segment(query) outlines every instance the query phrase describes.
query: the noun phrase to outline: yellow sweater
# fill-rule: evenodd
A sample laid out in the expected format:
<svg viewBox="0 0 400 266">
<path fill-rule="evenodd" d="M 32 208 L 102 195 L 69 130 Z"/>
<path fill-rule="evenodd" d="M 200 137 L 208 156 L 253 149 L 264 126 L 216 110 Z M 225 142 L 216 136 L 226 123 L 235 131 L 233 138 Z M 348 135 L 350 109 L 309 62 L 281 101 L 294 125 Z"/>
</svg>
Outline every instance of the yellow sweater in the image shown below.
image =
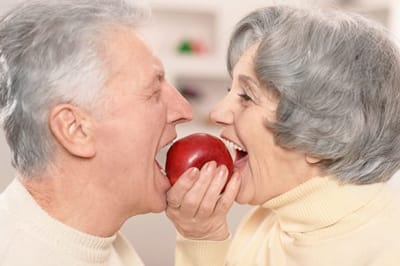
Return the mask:
<svg viewBox="0 0 400 266">
<path fill-rule="evenodd" d="M 177 266 L 200 265 L 208 266 L 221 265 L 311 266 L 400 266 L 400 201 L 394 194 L 387 185 L 383 183 L 359 186 L 353 185 L 339 185 L 333 178 L 325 177 L 316 177 L 286 193 L 277 197 L 254 209 L 245 217 L 238 229 L 233 240 L 217 241 L 198 241 L 186 239 L 178 235 L 177 240 L 175 261 Z"/>
</svg>

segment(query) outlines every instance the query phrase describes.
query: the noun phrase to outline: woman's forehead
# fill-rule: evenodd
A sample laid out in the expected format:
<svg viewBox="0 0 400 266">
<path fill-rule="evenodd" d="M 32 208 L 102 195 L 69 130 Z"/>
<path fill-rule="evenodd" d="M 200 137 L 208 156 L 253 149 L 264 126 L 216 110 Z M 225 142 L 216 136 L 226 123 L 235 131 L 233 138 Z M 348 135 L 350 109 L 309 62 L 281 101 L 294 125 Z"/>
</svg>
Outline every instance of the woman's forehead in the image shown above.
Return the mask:
<svg viewBox="0 0 400 266">
<path fill-rule="evenodd" d="M 256 75 L 254 67 L 254 61 L 258 45 L 254 45 L 250 47 L 241 55 L 241 56 L 236 64 L 234 68 L 233 73 L 234 78 L 244 74 L 248 76 L 256 78 Z"/>
</svg>

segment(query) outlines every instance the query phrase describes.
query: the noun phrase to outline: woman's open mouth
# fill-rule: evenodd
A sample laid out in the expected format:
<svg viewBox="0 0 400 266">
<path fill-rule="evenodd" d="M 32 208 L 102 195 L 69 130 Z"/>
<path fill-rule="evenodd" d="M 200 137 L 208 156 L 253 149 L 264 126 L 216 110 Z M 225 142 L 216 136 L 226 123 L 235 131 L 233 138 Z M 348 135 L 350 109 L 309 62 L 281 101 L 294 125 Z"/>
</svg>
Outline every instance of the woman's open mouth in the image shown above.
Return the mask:
<svg viewBox="0 0 400 266">
<path fill-rule="evenodd" d="M 248 153 L 244 151 L 239 150 L 235 150 L 236 153 L 234 154 L 236 155 L 234 161 L 235 162 L 237 162 L 248 156 Z"/>
</svg>

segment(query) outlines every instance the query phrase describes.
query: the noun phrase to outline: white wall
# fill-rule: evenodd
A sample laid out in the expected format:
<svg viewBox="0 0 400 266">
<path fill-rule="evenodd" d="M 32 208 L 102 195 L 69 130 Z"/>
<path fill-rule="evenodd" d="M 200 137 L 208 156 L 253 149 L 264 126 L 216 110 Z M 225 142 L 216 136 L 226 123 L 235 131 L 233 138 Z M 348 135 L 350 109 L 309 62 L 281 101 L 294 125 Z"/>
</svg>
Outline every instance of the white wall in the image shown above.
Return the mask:
<svg viewBox="0 0 400 266">
<path fill-rule="evenodd" d="M 392 4 L 392 15 L 390 21 L 389 19 L 389 24 L 391 29 L 393 33 L 396 37 L 397 41 L 399 41 L 400 43 L 400 1 L 396 0 L 391 0 Z"/>
<path fill-rule="evenodd" d="M 4 135 L 4 131 L 0 128 L 0 191 L 2 191 L 4 187 L 7 185 L 14 175 L 14 170 L 11 166 L 10 161 L 10 154 L 9 149 L 6 143 Z"/>
</svg>

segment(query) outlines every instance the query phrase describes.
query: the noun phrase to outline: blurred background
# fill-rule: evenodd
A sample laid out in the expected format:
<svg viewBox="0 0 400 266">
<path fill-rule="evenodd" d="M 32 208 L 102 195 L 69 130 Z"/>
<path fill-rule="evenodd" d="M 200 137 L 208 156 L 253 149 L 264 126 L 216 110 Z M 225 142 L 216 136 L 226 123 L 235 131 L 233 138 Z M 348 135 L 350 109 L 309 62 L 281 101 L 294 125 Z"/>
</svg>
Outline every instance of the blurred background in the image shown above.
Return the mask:
<svg viewBox="0 0 400 266">
<path fill-rule="evenodd" d="M 229 77 L 226 71 L 225 62 L 226 49 L 229 37 L 233 27 L 238 20 L 253 9 L 273 4 L 282 4 L 302 6 L 331 7 L 348 10 L 362 14 L 384 25 L 400 40 L 400 1 L 396 0 L 289 0 L 245 0 L 149 0 L 153 13 L 153 17 L 149 24 L 143 28 L 142 33 L 164 63 L 169 81 L 176 86 L 192 105 L 194 110 L 194 120 L 190 123 L 178 127 L 178 138 L 196 132 L 207 132 L 215 135 L 219 135 L 219 129 L 209 122 L 208 113 L 217 102 L 224 96 L 229 85 Z M 160 265 L 164 266 L 173 265 L 175 233 L 174 229 L 164 214 L 150 214 L 131 218 L 125 225 L 122 230 L 133 244 L 144 261 L 146 265 Z M 0 192 L 4 189 L 14 176 L 14 171 L 10 163 L 10 153 L 1 128 L 0 130 Z M 234 205 L 229 215 L 229 224 L 233 232 L 243 216 L 251 207 Z M 18 3 L 25 0 L 0 0 L 0 15 L 4 13 Z M 394 189 L 400 189 L 400 179 L 396 175 L 390 182 Z M 158 156 L 162 163 L 165 159 L 165 151 Z"/>
</svg>

